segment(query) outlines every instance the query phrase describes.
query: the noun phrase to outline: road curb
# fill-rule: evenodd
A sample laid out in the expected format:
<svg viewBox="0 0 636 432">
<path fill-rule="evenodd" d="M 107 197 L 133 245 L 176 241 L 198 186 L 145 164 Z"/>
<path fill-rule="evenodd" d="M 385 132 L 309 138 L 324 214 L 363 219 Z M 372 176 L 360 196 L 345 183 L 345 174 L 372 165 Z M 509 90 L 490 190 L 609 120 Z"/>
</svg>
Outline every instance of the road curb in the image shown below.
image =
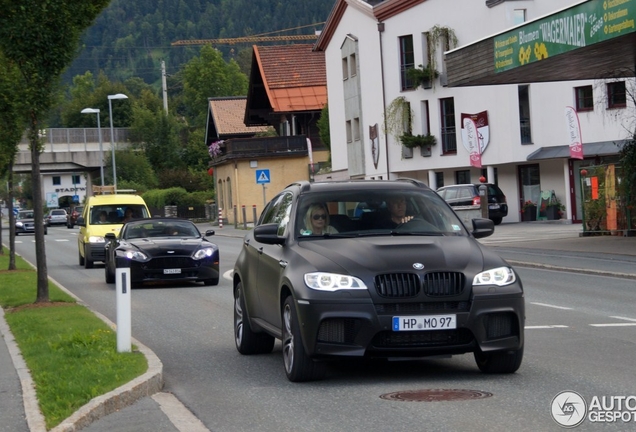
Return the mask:
<svg viewBox="0 0 636 432">
<path fill-rule="evenodd" d="M 78 431 L 93 422 L 101 418 L 133 404 L 144 397 L 152 395 L 161 391 L 163 387 L 163 364 L 153 351 L 135 339 L 131 338 L 133 343 L 146 358 L 148 365 L 148 370 L 142 375 L 105 394 L 92 399 L 69 417 L 53 428 L 49 432 L 73 432 Z M 0 307 L 0 332 L 4 338 L 22 386 L 23 399 L 27 423 L 31 432 L 47 432 L 44 418 L 40 410 L 39 403 L 32 378 L 16 342 L 4 317 L 4 310 Z M 117 326 L 105 316 L 91 308 L 78 297 L 52 278 L 48 278 L 65 292 L 76 300 L 78 304 L 86 308 L 103 321 L 115 331 Z M 35 269 L 36 267 L 22 256 L 21 258 Z"/>
<path fill-rule="evenodd" d="M 542 269 L 566 272 L 570 272 L 607 277 L 613 277 L 636 280 L 636 274 L 611 272 L 600 270 L 565 267 L 546 264 L 523 262 L 506 259 L 506 262 L 513 266 L 532 268 L 538 268 Z"/>
</svg>

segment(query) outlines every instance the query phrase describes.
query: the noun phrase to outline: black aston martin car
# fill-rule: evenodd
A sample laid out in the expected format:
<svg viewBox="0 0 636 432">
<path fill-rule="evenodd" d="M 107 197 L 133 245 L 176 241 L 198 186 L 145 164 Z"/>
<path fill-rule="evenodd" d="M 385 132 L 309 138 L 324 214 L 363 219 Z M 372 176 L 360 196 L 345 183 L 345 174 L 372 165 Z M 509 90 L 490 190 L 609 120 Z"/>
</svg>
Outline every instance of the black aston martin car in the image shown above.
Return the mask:
<svg viewBox="0 0 636 432">
<path fill-rule="evenodd" d="M 290 382 L 321 379 L 326 372 L 325 361 L 346 357 L 397 359 L 473 353 L 479 370 L 489 373 L 514 373 L 520 366 L 523 358 L 525 310 L 523 285 L 513 268 L 495 252 L 480 244 L 476 239 L 492 235 L 495 226 L 490 219 L 473 219 L 470 226 L 465 226 L 448 204 L 425 184 L 415 180 L 402 179 L 392 181 L 302 182 L 291 184 L 266 205 L 254 229 L 245 236 L 233 274 L 235 342 L 238 352 L 247 355 L 272 352 L 276 338 L 281 340 L 285 372 Z"/>
<path fill-rule="evenodd" d="M 219 250 L 217 245 L 209 241 L 206 237 L 214 235 L 214 230 L 207 230 L 203 236 L 194 223 L 188 220 L 172 218 L 151 218 L 135 220 L 126 223 L 121 230 L 118 237 L 111 233 L 106 235 L 105 279 L 107 283 L 115 283 L 116 268 L 130 268 L 131 285 L 160 281 L 179 282 L 192 281 L 201 282 L 205 285 L 217 285 L 219 281 Z"/>
</svg>

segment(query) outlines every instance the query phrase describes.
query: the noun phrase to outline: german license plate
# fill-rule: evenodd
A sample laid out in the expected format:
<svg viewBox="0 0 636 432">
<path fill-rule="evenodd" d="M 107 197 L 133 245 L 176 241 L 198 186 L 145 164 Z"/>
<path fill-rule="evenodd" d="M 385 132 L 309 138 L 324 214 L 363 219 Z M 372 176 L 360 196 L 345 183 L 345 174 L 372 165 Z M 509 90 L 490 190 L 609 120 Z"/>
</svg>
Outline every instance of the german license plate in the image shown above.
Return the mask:
<svg viewBox="0 0 636 432">
<path fill-rule="evenodd" d="M 500 207 L 500 205 L 498 204 L 490 204 L 489 207 L 489 209 L 499 209 Z"/>
<path fill-rule="evenodd" d="M 418 331 L 433 330 L 456 329 L 456 315 L 429 315 L 425 316 L 393 316 L 393 331 Z"/>
<path fill-rule="evenodd" d="M 163 273 L 166 274 L 179 274 L 181 273 L 181 269 L 164 269 Z"/>
</svg>

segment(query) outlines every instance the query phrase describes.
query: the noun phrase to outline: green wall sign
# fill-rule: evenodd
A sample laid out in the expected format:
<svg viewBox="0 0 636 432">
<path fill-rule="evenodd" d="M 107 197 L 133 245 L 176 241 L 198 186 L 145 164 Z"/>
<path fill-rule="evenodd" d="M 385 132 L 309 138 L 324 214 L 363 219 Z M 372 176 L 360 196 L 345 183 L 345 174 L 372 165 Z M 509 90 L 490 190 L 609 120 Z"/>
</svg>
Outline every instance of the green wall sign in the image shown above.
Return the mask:
<svg viewBox="0 0 636 432">
<path fill-rule="evenodd" d="M 507 32 L 494 38 L 495 72 L 498 73 L 574 50 L 636 31 L 636 0 L 591 0 Z"/>
</svg>

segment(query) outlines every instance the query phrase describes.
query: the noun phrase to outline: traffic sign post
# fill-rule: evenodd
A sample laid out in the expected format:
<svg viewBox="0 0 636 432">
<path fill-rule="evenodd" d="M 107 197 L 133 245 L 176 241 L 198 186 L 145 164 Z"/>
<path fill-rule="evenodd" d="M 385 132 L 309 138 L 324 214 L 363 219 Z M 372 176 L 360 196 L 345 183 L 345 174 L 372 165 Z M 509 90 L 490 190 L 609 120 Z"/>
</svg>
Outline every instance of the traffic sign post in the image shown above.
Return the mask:
<svg viewBox="0 0 636 432">
<path fill-rule="evenodd" d="M 262 184 L 263 188 L 263 201 L 264 207 L 266 204 L 266 193 L 265 188 L 266 190 L 265 184 L 270 183 L 271 179 L 270 174 L 270 170 L 268 169 L 263 169 L 259 170 L 256 170 L 256 183 L 258 184 Z"/>
</svg>

